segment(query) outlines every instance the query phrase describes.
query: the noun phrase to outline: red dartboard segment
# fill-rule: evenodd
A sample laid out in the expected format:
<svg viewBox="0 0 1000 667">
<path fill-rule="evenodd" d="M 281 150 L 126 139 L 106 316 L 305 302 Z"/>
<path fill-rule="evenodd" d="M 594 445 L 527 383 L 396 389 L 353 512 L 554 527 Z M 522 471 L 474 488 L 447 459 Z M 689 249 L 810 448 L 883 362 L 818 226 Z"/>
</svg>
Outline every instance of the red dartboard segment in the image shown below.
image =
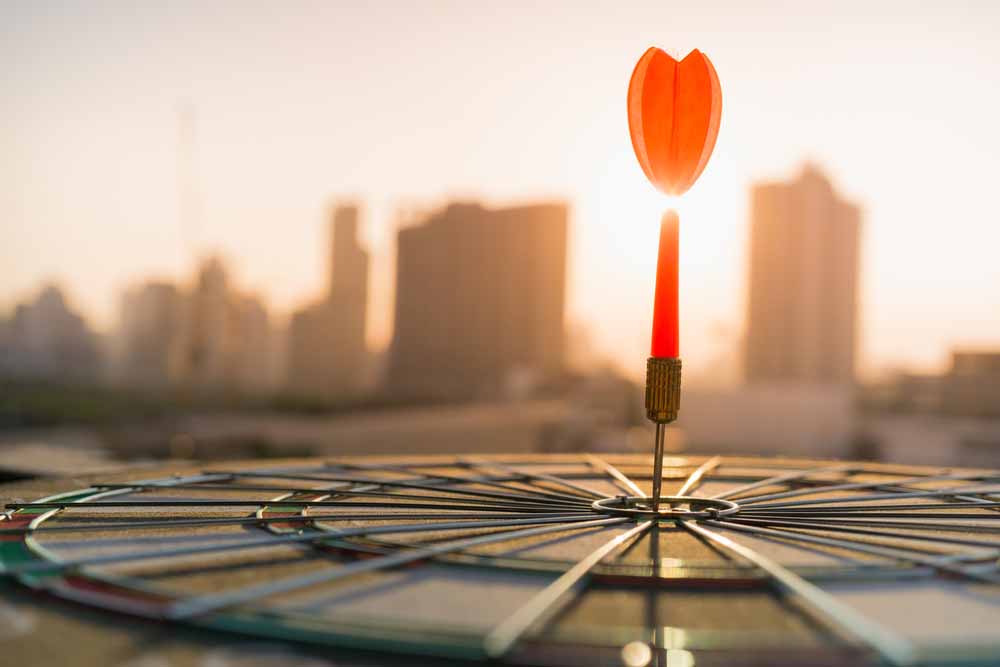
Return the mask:
<svg viewBox="0 0 1000 667">
<path fill-rule="evenodd" d="M 0 522 L 0 542 L 20 542 L 24 538 L 17 531 L 25 530 L 28 526 L 40 513 L 29 514 L 23 513 L 15 513 L 5 520 Z"/>
</svg>

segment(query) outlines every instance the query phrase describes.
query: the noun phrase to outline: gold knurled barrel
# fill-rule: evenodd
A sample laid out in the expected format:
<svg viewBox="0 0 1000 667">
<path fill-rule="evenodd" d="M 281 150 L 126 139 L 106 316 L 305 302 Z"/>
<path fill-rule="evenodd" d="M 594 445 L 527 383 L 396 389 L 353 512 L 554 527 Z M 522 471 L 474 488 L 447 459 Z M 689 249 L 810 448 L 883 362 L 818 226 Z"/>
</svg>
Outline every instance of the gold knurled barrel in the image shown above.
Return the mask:
<svg viewBox="0 0 1000 667">
<path fill-rule="evenodd" d="M 659 424 L 664 424 L 676 420 L 679 410 L 681 387 L 681 362 L 680 358 L 649 357 L 647 361 L 645 403 L 648 419 Z"/>
</svg>

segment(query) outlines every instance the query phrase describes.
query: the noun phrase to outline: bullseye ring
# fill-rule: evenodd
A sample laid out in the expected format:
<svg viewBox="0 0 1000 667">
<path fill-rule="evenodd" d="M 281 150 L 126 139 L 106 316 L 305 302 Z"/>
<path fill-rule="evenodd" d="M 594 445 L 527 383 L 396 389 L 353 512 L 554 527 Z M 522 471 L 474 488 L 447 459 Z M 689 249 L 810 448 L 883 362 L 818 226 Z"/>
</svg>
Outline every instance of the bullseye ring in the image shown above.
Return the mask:
<svg viewBox="0 0 1000 667">
<path fill-rule="evenodd" d="M 738 504 L 727 500 L 684 496 L 660 496 L 660 511 L 654 511 L 651 506 L 651 499 L 646 497 L 621 495 L 605 498 L 592 502 L 592 509 L 597 512 L 614 516 L 624 516 L 639 519 L 655 519 L 659 520 L 676 519 L 713 519 L 728 516 L 738 512 L 740 508 Z M 676 507 L 683 504 L 687 507 Z"/>
</svg>

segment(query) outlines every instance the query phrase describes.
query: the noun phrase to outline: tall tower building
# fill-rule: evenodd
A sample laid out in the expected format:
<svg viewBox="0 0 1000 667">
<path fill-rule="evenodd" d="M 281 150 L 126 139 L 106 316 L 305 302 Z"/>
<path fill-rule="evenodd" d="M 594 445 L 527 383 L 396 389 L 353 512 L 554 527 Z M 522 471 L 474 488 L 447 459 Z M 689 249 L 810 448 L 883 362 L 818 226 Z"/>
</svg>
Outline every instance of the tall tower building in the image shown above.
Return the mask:
<svg viewBox="0 0 1000 667">
<path fill-rule="evenodd" d="M 61 288 L 48 284 L 30 301 L 17 305 L 10 321 L 0 328 L 0 334 L 6 333 L 0 341 L 0 376 L 90 383 L 100 378 L 102 356 L 98 337 L 90 328 L 85 319 L 71 307 Z"/>
<path fill-rule="evenodd" d="M 210 257 L 201 263 L 193 286 L 183 297 L 180 323 L 171 351 L 169 365 L 171 382 L 192 390 L 210 392 L 263 393 L 273 390 L 273 376 L 270 349 L 272 333 L 267 312 L 260 298 L 234 290 L 225 266 L 219 257 Z"/>
<path fill-rule="evenodd" d="M 288 389 L 295 394 L 328 398 L 340 398 L 355 395 L 362 391 L 368 358 L 365 340 L 368 288 L 368 254 L 358 242 L 358 226 L 359 212 L 357 206 L 338 206 L 332 211 L 330 227 L 330 268 L 326 294 L 317 302 L 299 310 L 292 317 L 288 338 Z"/>
<path fill-rule="evenodd" d="M 385 389 L 391 393 L 421 396 L 467 396 L 496 394 L 515 374 L 540 379 L 551 377 L 563 368 L 566 254 L 568 211 L 564 204 L 555 203 L 491 210 L 475 204 L 453 204 L 427 218 L 422 224 L 400 230 L 398 238 L 395 327 L 389 358 Z"/>
<path fill-rule="evenodd" d="M 184 302 L 182 293 L 175 285 L 165 282 L 151 281 L 127 290 L 122 297 L 119 335 L 121 347 L 118 372 L 120 381 L 129 386 L 160 390 L 170 385 L 170 355 L 180 333 Z"/>
<path fill-rule="evenodd" d="M 368 292 L 368 277 L 369 259 L 368 254 L 361 246 L 358 239 L 359 225 L 359 208 L 353 205 L 336 207 L 332 215 L 331 228 L 332 258 L 329 275 L 328 301 L 338 320 L 331 342 L 340 358 L 337 364 L 338 373 L 342 380 L 339 384 L 346 390 L 355 391 L 363 374 L 367 351 L 365 339 Z"/>
<path fill-rule="evenodd" d="M 858 301 L 859 241 L 862 214 L 859 207 L 839 197 L 824 174 L 813 166 L 806 166 L 794 182 L 759 184 L 752 190 L 748 304 L 745 373 L 748 382 L 798 382 L 828 384 L 850 384 L 854 380 Z"/>
<path fill-rule="evenodd" d="M 182 386 L 201 391 L 236 390 L 229 380 L 229 371 L 232 365 L 229 352 L 235 333 L 229 311 L 230 286 L 226 269 L 221 259 L 217 257 L 209 257 L 200 264 L 194 284 L 185 299 L 180 333 L 171 356 L 171 377 Z"/>
</svg>

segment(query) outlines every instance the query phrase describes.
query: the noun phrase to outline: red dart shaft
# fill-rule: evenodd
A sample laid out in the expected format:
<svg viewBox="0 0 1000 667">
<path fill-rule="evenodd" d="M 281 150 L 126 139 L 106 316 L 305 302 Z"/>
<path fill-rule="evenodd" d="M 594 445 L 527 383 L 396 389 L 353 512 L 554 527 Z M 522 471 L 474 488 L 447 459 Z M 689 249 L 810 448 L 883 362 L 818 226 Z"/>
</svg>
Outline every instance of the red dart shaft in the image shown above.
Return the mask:
<svg viewBox="0 0 1000 667">
<path fill-rule="evenodd" d="M 678 288 L 679 228 L 679 216 L 674 210 L 668 210 L 664 215 L 661 222 L 654 303 L 651 349 L 651 356 L 659 358 L 679 358 Z"/>
<path fill-rule="evenodd" d="M 647 362 L 647 377 L 646 400 L 647 414 L 656 424 L 652 504 L 653 512 L 659 511 L 662 475 L 662 459 L 664 452 L 664 424 L 674 420 L 679 403 L 680 379 L 678 297 L 679 219 L 675 211 L 669 209 L 664 215 L 661 222 L 655 290 L 651 350 L 651 357 Z"/>
</svg>

